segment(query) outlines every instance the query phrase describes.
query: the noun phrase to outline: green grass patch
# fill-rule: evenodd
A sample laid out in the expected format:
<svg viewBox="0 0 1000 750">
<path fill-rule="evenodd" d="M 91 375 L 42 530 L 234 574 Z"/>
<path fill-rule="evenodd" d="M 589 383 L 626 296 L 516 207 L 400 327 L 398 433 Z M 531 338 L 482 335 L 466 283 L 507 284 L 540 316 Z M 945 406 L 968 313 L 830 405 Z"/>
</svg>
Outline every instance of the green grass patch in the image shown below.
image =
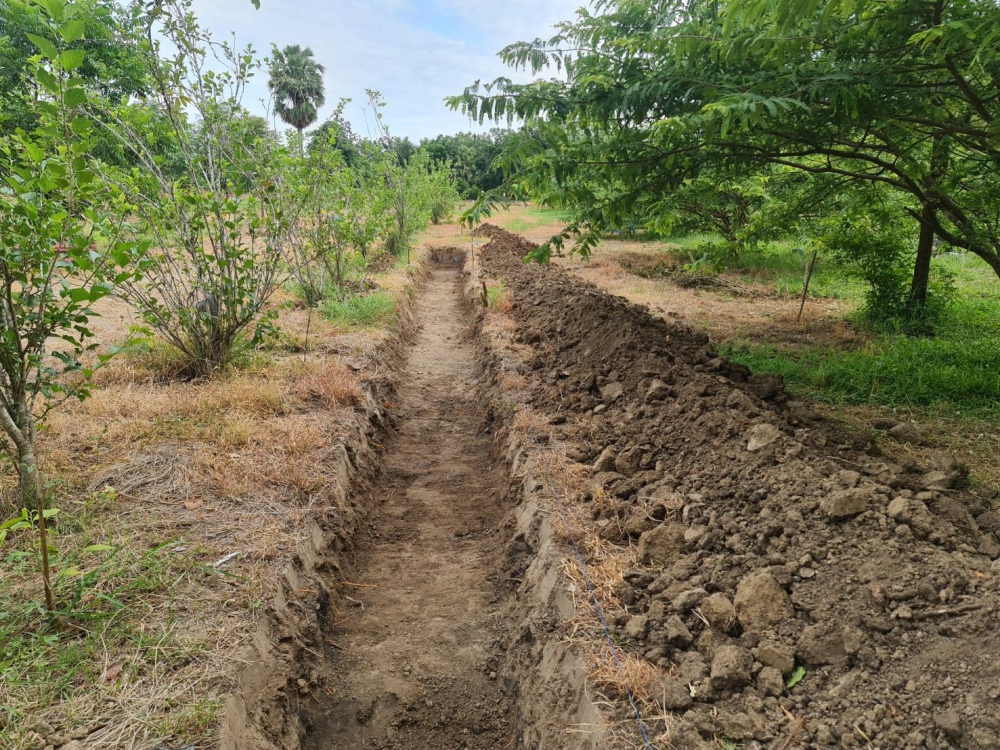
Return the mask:
<svg viewBox="0 0 1000 750">
<path fill-rule="evenodd" d="M 563 224 L 569 222 L 571 218 L 571 213 L 564 210 L 541 207 L 532 205 L 519 210 L 513 215 L 508 213 L 500 214 L 490 220 L 506 230 L 516 233 L 521 233 L 548 224 L 559 223 Z"/>
<path fill-rule="evenodd" d="M 832 347 L 808 347 L 796 349 L 765 343 L 734 341 L 726 345 L 724 354 L 760 373 L 780 373 L 791 386 L 830 402 L 895 407 L 945 407 L 994 421 L 1000 420 L 1000 297 L 994 288 L 992 298 L 971 298 L 969 291 L 956 303 L 934 337 L 913 337 L 902 334 L 884 334 L 868 340 L 860 348 L 849 350 Z"/>
<path fill-rule="evenodd" d="M 873 340 L 862 349 L 847 351 L 830 348 L 810 348 L 798 351 L 784 350 L 773 345 L 730 341 L 723 354 L 759 373 L 779 373 L 792 386 L 834 403 L 865 404 L 894 407 L 909 406 L 950 406 L 961 412 L 971 411 L 992 419 L 1000 419 L 1000 348 L 989 342 L 972 342 L 887 336 Z"/>
<path fill-rule="evenodd" d="M 888 331 L 867 340 L 857 349 L 815 346 L 798 348 L 743 340 L 728 343 L 725 350 L 726 355 L 749 366 L 756 372 L 781 374 L 791 386 L 832 403 L 863 404 L 891 407 L 942 407 L 972 416 L 1000 422 L 1000 283 L 982 260 L 970 255 L 943 255 L 933 261 L 952 277 L 955 290 L 954 299 L 937 320 L 933 337 L 916 337 Z"/>
<path fill-rule="evenodd" d="M 323 315 L 332 322 L 348 328 L 369 328 L 390 323 L 395 319 L 397 312 L 397 304 L 393 294 L 383 291 L 376 291 L 366 294 L 352 293 L 326 300 L 322 306 Z"/>
<path fill-rule="evenodd" d="M 0 562 L 6 571 L 0 583 L 0 681 L 6 688 L 0 704 L 0 726 L 14 728 L 11 747 L 19 747 L 33 714 L 64 700 L 79 700 L 83 706 L 96 693 L 114 694 L 119 670 L 123 679 L 136 680 L 151 663 L 175 665 L 192 658 L 201 646 L 177 644 L 167 621 L 153 627 L 147 619 L 152 609 L 192 571 L 192 562 L 175 553 L 167 542 L 151 549 L 118 532 L 103 538 L 100 525 L 94 525 L 90 514 L 115 500 L 112 491 L 102 491 L 75 505 L 72 511 L 57 516 L 61 525 L 51 527 L 51 542 L 59 550 L 52 555 L 54 591 L 58 615 L 55 620 L 43 610 L 41 581 L 37 559 L 37 531 L 24 529 L 0 546 Z M 118 662 L 114 677 L 105 671 L 107 664 Z"/>
</svg>

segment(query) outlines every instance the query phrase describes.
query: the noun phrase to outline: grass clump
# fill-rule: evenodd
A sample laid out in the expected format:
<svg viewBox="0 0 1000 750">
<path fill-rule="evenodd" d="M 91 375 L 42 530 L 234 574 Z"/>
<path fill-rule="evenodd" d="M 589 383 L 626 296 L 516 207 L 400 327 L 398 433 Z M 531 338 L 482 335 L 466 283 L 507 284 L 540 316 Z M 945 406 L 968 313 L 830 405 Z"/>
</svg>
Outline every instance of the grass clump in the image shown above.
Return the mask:
<svg viewBox="0 0 1000 750">
<path fill-rule="evenodd" d="M 726 346 L 725 355 L 748 366 L 756 372 L 781 374 L 789 384 L 811 391 L 823 400 L 852 404 L 869 404 L 889 407 L 947 405 L 963 410 L 986 411 L 1000 420 L 1000 350 L 991 342 L 930 339 L 896 335 L 877 337 L 862 348 L 851 351 L 833 348 L 808 348 L 798 351 L 782 349 L 770 344 L 734 342 Z"/>
<path fill-rule="evenodd" d="M 393 322 L 397 313 L 397 304 L 393 294 L 385 291 L 374 291 L 366 294 L 350 293 L 326 300 L 322 307 L 323 315 L 333 323 L 349 328 L 369 328 Z"/>
<path fill-rule="evenodd" d="M 496 217 L 497 224 L 506 230 L 516 233 L 522 233 L 545 225 L 568 222 L 571 218 L 571 212 L 563 210 L 542 207 L 531 205 L 518 212 L 518 215 Z"/>
<path fill-rule="evenodd" d="M 913 336 L 912 325 L 883 326 L 850 350 L 837 346 L 800 346 L 732 340 L 726 347 L 726 355 L 751 367 L 756 372 L 781 374 L 789 384 L 829 402 L 894 407 L 945 407 L 964 412 L 973 412 L 990 421 L 1000 421 L 1000 295 L 981 260 L 949 254 L 934 261 L 952 289 L 937 293 L 937 301 L 947 300 L 935 309 L 931 336 Z M 859 325 L 871 328 L 861 309 L 852 316 Z"/>
<path fill-rule="evenodd" d="M 505 280 L 501 280 L 491 285 L 488 285 L 486 289 L 486 304 L 489 309 L 498 313 L 506 313 L 513 309 L 513 296 L 512 292 L 506 285 Z"/>
</svg>

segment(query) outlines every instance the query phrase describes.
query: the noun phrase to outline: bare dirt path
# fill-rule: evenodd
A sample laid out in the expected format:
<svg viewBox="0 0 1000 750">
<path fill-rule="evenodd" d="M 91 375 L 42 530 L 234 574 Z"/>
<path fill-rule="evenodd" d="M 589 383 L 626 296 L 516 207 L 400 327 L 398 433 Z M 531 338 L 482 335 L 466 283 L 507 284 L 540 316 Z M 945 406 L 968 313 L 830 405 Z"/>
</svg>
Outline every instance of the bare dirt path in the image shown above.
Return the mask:
<svg viewBox="0 0 1000 750">
<path fill-rule="evenodd" d="M 410 750 L 489 750 L 513 747 L 513 712 L 497 678 L 493 614 L 500 606 L 490 576 L 502 509 L 503 468 L 490 465 L 490 447 L 476 412 L 473 347 L 464 334 L 466 315 L 462 306 L 457 272 L 435 269 L 416 307 L 421 327 L 399 390 L 398 431 L 387 447 L 385 463 L 374 491 L 384 497 L 353 573 L 347 606 L 338 613 L 338 626 L 329 633 L 329 669 L 324 681 L 326 697 L 313 713 L 306 747 L 314 750 L 406 748 Z"/>
</svg>

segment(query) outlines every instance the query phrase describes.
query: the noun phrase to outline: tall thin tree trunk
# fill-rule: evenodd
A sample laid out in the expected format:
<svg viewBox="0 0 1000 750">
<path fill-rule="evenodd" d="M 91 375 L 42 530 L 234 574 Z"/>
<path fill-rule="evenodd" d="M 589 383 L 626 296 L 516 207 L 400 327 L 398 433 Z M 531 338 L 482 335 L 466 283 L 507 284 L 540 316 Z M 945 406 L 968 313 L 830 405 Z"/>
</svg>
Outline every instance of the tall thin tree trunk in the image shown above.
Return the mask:
<svg viewBox="0 0 1000 750">
<path fill-rule="evenodd" d="M 931 223 L 934 211 L 931 206 L 925 205 L 923 209 L 916 257 L 908 304 L 907 316 L 913 318 L 926 304 L 935 233 Z"/>
</svg>

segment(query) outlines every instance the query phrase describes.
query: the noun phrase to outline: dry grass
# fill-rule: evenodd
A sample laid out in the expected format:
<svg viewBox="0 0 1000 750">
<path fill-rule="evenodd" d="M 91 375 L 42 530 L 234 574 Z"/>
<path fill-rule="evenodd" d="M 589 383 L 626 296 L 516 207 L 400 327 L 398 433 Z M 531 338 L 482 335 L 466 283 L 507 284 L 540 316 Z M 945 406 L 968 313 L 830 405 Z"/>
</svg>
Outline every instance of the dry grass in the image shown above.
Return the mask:
<svg viewBox="0 0 1000 750">
<path fill-rule="evenodd" d="M 911 459 L 923 466 L 930 466 L 933 452 L 944 449 L 969 468 L 974 484 L 972 490 L 977 491 L 1000 487 L 1000 430 L 996 422 L 946 413 L 941 410 L 921 409 L 897 409 L 873 406 L 834 406 L 818 402 L 811 405 L 830 419 L 841 420 L 864 429 L 872 429 L 872 425 L 880 420 L 891 419 L 914 422 L 929 441 L 927 446 L 919 446 L 897 442 L 877 431 L 879 446 L 886 456 L 896 461 Z"/>
<path fill-rule="evenodd" d="M 610 698 L 627 699 L 629 691 L 637 701 L 646 704 L 652 703 L 657 693 L 657 688 L 662 676 L 661 670 L 638 655 L 617 650 L 618 658 L 617 663 L 606 643 L 602 650 L 588 655 L 588 677 L 590 684 Z"/>
<path fill-rule="evenodd" d="M 124 750 L 211 743 L 217 717 L 280 569 L 304 538 L 311 517 L 332 507 L 337 496 L 338 456 L 360 428 L 355 406 L 361 401 L 365 382 L 384 378 L 376 355 L 389 330 L 344 333 L 304 310 L 281 307 L 281 347 L 254 355 L 240 368 L 211 381 L 175 382 L 169 351 L 160 346 L 140 355 L 122 355 L 100 373 L 93 398 L 55 411 L 40 441 L 44 469 L 59 515 L 57 569 L 72 563 L 85 571 L 87 584 L 78 589 L 78 579 L 63 578 L 57 587 L 61 602 L 74 610 L 62 632 L 48 630 L 42 617 L 24 602 L 37 596 L 37 573 L 30 557 L 5 569 L 0 585 L 0 642 L 0 663 L 6 680 L 0 705 L 0 746 L 7 750 L 34 748 L 32 732 L 46 739 L 66 730 L 89 730 L 85 747 Z M 412 294 L 413 276 L 403 268 L 379 277 L 379 286 L 404 303 Z M 100 332 L 107 342 L 123 338 L 128 317 L 120 313 L 118 328 L 106 321 Z M 3 554 L 27 549 L 28 538 L 9 539 Z M 87 554 L 81 550 L 92 544 L 109 544 L 112 550 Z M 10 494 L 13 484 L 8 474 L 0 480 L 0 493 Z"/>
</svg>

